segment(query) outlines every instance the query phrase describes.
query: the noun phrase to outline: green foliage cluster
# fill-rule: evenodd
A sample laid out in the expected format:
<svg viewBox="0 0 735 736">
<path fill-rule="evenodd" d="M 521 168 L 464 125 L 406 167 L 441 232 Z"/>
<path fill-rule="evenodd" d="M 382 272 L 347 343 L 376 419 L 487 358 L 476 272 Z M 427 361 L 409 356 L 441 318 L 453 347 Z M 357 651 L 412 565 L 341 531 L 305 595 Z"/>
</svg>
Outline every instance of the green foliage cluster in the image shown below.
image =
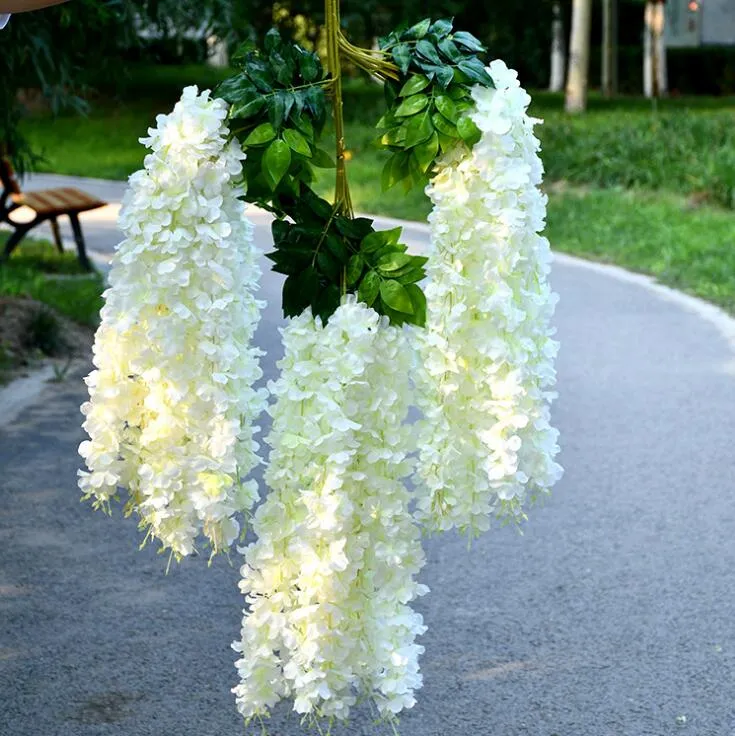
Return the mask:
<svg viewBox="0 0 735 736">
<path fill-rule="evenodd" d="M 75 0 L 75 2 L 47 8 L 42 11 L 16 14 L 2 32 L 2 52 L 0 56 L 0 153 L 11 156 L 15 169 L 21 174 L 38 163 L 39 157 L 23 134 L 21 122 L 27 111 L 19 95 L 19 90 L 39 90 L 54 113 L 66 107 L 80 114 L 89 108 L 82 96 L 84 75 L 80 70 L 95 67 L 102 73 L 109 70 L 120 47 L 129 37 L 130 0 Z"/>
<path fill-rule="evenodd" d="M 479 140 L 480 133 L 469 114 L 472 108 L 471 88 L 473 84 L 493 85 L 479 54 L 487 51 L 477 38 L 465 31 L 453 32 L 452 20 L 444 19 L 433 22 L 425 19 L 402 32 L 393 32 L 381 40 L 381 49 L 389 53 L 401 73 L 401 81 L 386 80 L 384 88 L 388 110 L 378 123 L 377 128 L 384 132 L 379 142 L 393 153 L 384 166 L 382 178 L 383 189 L 388 189 L 402 181 L 406 190 L 423 182 L 438 155 L 455 147 L 460 140 L 470 147 Z"/>
<path fill-rule="evenodd" d="M 244 164 L 249 200 L 269 209 L 276 192 L 299 196 L 302 183 L 308 185 L 314 178 L 312 167 L 334 167 L 328 154 L 315 144 L 327 118 L 327 103 L 324 88 L 328 84 L 318 55 L 283 40 L 279 32 L 272 28 L 265 37 L 263 53 L 247 47 L 232 60 L 240 70 L 217 87 L 217 94 L 231 104 L 231 126 L 238 136 L 248 156 Z"/>
<path fill-rule="evenodd" d="M 426 314 L 426 300 L 417 283 L 425 277 L 425 257 L 407 254 L 405 245 L 399 243 L 401 227 L 385 231 L 374 230 L 372 219 L 360 217 L 351 218 L 339 213 L 335 206 L 308 190 L 301 198 L 286 205 L 294 218 L 293 222 L 281 218 L 273 222 L 274 251 L 266 255 L 274 262 L 274 271 L 287 275 L 283 293 L 283 307 L 285 316 L 296 316 L 308 307 L 325 322 L 339 305 L 342 292 L 341 287 L 357 294 L 359 299 L 388 317 L 393 324 L 411 323 L 423 326 Z"/>
<path fill-rule="evenodd" d="M 231 104 L 231 125 L 247 154 L 244 173 L 247 184 L 246 199 L 270 210 L 278 217 L 272 225 L 275 249 L 270 255 L 275 271 L 286 275 L 283 291 L 283 309 L 285 316 L 296 316 L 308 307 L 325 323 L 339 305 L 343 293 L 352 293 L 395 324 L 425 324 L 426 300 L 418 284 L 424 277 L 425 258 L 406 254 L 406 247 L 399 243 L 400 229 L 375 231 L 372 220 L 351 216 L 342 202 L 331 204 L 311 190 L 315 167 L 330 167 L 335 165 L 318 143 L 326 118 L 327 103 L 325 90 L 334 80 L 326 79 L 317 55 L 283 39 L 274 28 L 266 34 L 263 52 L 249 47 L 235 58 L 240 71 L 217 87 L 216 94 Z"/>
</svg>

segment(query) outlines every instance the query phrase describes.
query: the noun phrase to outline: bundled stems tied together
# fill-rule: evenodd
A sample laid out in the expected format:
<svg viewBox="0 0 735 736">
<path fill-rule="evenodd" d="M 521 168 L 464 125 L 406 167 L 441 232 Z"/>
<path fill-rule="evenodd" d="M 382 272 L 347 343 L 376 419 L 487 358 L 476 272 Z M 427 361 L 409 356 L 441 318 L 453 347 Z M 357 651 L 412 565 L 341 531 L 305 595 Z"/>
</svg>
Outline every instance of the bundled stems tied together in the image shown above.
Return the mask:
<svg viewBox="0 0 735 736">
<path fill-rule="evenodd" d="M 336 154 L 335 210 L 351 217 L 353 212 L 346 174 L 342 89 L 340 60 L 339 54 L 340 17 L 338 0 L 325 0 L 325 10 L 327 37 L 328 68 L 332 81 L 331 89 L 335 130 Z"/>
</svg>

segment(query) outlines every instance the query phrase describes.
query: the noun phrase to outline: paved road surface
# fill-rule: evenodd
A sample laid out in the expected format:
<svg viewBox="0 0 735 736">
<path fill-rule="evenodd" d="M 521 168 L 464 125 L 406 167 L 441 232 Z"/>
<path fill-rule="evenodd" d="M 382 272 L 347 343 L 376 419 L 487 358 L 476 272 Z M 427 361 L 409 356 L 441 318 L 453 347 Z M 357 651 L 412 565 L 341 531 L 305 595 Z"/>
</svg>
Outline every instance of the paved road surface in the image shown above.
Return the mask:
<svg viewBox="0 0 735 736">
<path fill-rule="evenodd" d="M 735 364 L 732 346 L 709 321 L 649 288 L 565 261 L 555 267 L 554 284 L 562 297 L 557 319 L 563 348 L 559 365 L 561 397 L 554 417 L 562 430 L 565 478 L 545 505 L 533 511 L 523 537 L 508 529 L 493 532 L 467 549 L 464 541 L 451 536 L 430 540 L 423 579 L 433 591 L 419 603 L 430 629 L 423 639 L 425 685 L 416 708 L 401 720 L 402 736 L 732 736 L 735 732 L 735 616 Z M 76 446 L 82 438 L 76 408 L 85 394 L 76 376 L 60 386 L 51 384 L 22 421 L 0 436 L 0 730 L 2 736 L 232 736 L 244 733 L 229 692 L 235 673 L 229 642 L 238 635 L 241 603 L 236 587 L 238 566 L 192 558 L 164 577 L 165 561 L 151 549 L 135 550 L 140 537 L 132 520 L 105 517 L 78 503 Z M 277 346 L 277 280 L 268 275 L 263 292 L 272 300 L 257 339 L 272 352 L 266 368 L 271 375 Z M 273 717 L 269 732 L 275 736 L 299 735 L 298 720 L 284 708 Z M 350 727 L 335 733 L 355 735 L 386 733 L 361 710 Z M 110 239 L 87 224 L 97 250 L 109 249 Z"/>
</svg>

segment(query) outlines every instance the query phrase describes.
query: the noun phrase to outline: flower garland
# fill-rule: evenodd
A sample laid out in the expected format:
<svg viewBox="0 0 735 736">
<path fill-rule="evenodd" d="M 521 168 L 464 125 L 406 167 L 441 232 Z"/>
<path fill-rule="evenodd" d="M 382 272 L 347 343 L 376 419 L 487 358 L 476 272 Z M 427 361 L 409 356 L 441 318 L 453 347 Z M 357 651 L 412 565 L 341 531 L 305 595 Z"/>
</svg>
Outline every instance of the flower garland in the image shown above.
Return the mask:
<svg viewBox="0 0 735 736">
<path fill-rule="evenodd" d="M 348 294 L 325 327 L 307 311 L 290 320 L 282 332 L 285 349 L 280 378 L 268 388 L 277 401 L 270 409 L 274 425 L 266 441 L 272 448 L 266 480 L 272 491 L 254 516 L 253 528 L 259 538 L 246 549 L 240 586 L 250 608 L 244 612 L 241 639 L 232 646 L 243 655 L 236 664 L 241 682 L 234 689 L 238 710 L 245 718 L 264 717 L 281 698 L 293 698 L 295 711 L 312 716 L 345 719 L 360 695 L 372 698 L 386 719 L 415 703 L 413 693 L 421 684 L 417 658 L 424 649 L 414 639 L 425 630 L 421 617 L 407 605 L 429 589 L 413 580 L 425 561 L 418 531 L 408 510 L 410 496 L 402 480 L 410 474 L 410 428 L 403 424 L 411 402 L 408 377 L 411 359 L 406 333 Z"/>
<path fill-rule="evenodd" d="M 470 153 L 463 146 L 443 157 L 427 191 L 434 205 L 430 218 L 432 250 L 427 268 L 429 274 L 427 330 L 420 333 L 419 402 L 425 417 L 420 423 L 418 476 L 420 491 L 417 515 L 432 530 L 458 529 L 474 537 L 489 528 L 492 516 L 521 519 L 525 498 L 546 492 L 560 478 L 562 469 L 556 462 L 558 432 L 549 425 L 549 405 L 555 395 L 549 390 L 555 382 L 554 360 L 558 348 L 550 322 L 557 300 L 548 283 L 551 255 L 548 241 L 539 234 L 544 228 L 546 197 L 539 191 L 543 170 L 533 126 L 538 122 L 525 114 L 531 98 L 519 85 L 516 72 L 497 59 L 488 68 L 497 89 L 476 85 L 472 92 L 475 108 L 471 116 L 482 135 Z"/>
<path fill-rule="evenodd" d="M 145 157 L 144 170 L 132 175 L 119 220 L 126 237 L 115 254 L 94 349 L 95 368 L 86 380 L 91 400 L 81 406 L 90 440 L 81 443 L 80 452 L 91 472 L 80 471 L 79 483 L 85 497 L 107 510 L 120 485 L 128 490 L 127 512 L 139 514 L 141 527 L 178 557 L 192 553 L 197 535 L 203 533 L 215 553 L 227 549 L 240 532 L 233 514 L 250 509 L 258 497 L 256 483 L 241 481 L 259 461 L 252 423 L 265 406 L 265 392 L 252 387 L 262 375 L 258 361 L 259 351 L 250 344 L 264 303 L 254 299 L 260 274 L 252 233 L 236 184 L 241 175 L 243 154 L 237 141 L 228 142 L 227 104 L 188 86 L 171 114 L 158 116 L 157 125 L 142 142 L 153 151 Z"/>
</svg>

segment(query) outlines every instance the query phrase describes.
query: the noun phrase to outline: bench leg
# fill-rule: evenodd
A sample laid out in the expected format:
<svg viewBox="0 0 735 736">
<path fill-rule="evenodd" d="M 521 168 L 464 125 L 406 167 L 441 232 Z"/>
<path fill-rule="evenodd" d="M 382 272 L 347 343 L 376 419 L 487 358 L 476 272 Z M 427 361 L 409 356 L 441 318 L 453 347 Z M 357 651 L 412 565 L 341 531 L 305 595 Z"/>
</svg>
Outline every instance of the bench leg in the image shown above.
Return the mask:
<svg viewBox="0 0 735 736">
<path fill-rule="evenodd" d="M 83 268 L 89 271 L 94 270 L 89 260 L 86 253 L 86 247 L 77 213 L 69 214 L 70 220 L 78 253 L 78 259 Z"/>
<path fill-rule="evenodd" d="M 33 222 L 17 226 L 6 242 L 4 250 L 0 259 L 2 261 L 6 261 L 25 235 L 36 223 L 35 219 Z"/>
<path fill-rule="evenodd" d="M 50 219 L 50 224 L 55 244 L 59 253 L 64 253 L 57 217 L 54 217 Z"/>
</svg>

